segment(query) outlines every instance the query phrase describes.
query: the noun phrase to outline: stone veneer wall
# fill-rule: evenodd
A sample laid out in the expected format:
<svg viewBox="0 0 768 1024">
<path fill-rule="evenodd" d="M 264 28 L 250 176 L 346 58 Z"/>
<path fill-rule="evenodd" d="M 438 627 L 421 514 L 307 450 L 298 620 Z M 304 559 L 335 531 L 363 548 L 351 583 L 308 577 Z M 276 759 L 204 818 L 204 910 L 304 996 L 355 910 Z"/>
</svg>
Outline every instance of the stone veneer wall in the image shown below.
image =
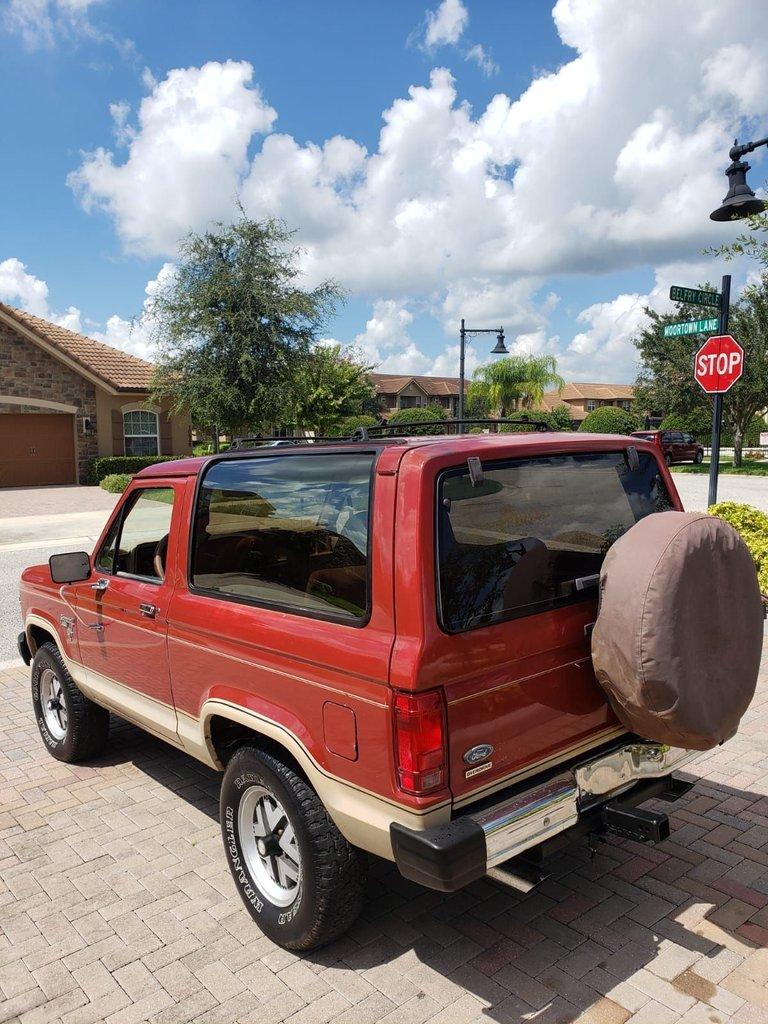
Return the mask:
<svg viewBox="0 0 768 1024">
<path fill-rule="evenodd" d="M 0 395 L 57 402 L 77 407 L 77 442 L 78 474 L 80 483 L 86 483 L 89 460 L 98 455 L 98 425 L 96 421 L 96 389 L 92 383 L 25 338 L 11 326 L 0 321 Z M 52 409 L 34 405 L 3 404 L 0 399 L 0 412 L 56 413 Z M 81 417 L 90 417 L 94 434 L 85 437 Z M 111 429 L 107 423 L 104 428 Z"/>
</svg>

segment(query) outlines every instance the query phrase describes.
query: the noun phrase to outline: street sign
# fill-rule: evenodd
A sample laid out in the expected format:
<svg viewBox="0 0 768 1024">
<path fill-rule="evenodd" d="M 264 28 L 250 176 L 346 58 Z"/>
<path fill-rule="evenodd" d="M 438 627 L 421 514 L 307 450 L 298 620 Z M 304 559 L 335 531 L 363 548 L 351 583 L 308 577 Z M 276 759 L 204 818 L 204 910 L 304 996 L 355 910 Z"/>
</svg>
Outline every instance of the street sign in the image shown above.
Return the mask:
<svg viewBox="0 0 768 1024">
<path fill-rule="evenodd" d="M 663 332 L 663 337 L 676 337 L 717 331 L 719 327 L 719 318 L 715 317 L 710 319 L 705 319 L 669 324 L 664 327 Z"/>
<path fill-rule="evenodd" d="M 671 286 L 669 296 L 672 301 L 720 308 L 721 302 L 721 297 L 719 293 L 715 292 L 679 286 Z"/>
<path fill-rule="evenodd" d="M 707 394 L 721 394 L 727 392 L 730 388 L 742 375 L 744 367 L 744 351 L 730 333 L 709 338 L 698 351 L 695 358 L 695 378 Z"/>
</svg>

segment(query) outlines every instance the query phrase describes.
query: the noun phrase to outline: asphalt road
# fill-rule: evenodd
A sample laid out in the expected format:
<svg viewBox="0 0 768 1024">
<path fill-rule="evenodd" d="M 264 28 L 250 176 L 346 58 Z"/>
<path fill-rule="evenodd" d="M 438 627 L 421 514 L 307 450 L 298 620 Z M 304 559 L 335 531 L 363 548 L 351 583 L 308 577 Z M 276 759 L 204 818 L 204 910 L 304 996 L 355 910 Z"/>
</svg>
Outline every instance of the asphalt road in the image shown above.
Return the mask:
<svg viewBox="0 0 768 1024">
<path fill-rule="evenodd" d="M 718 489 L 718 502 L 731 501 L 748 504 L 768 513 L 768 476 L 742 476 L 722 473 L 719 478 Z M 708 478 L 707 474 L 695 475 L 672 471 L 673 478 L 684 507 L 688 511 L 706 510 L 708 504 Z"/>
<path fill-rule="evenodd" d="M 50 488 L 0 490 L 0 668 L 6 663 L 18 660 L 16 638 L 21 628 L 18 592 L 19 576 L 26 566 L 46 562 L 50 555 L 60 551 L 84 550 L 91 551 L 118 497 L 94 487 L 58 487 Z"/>
</svg>

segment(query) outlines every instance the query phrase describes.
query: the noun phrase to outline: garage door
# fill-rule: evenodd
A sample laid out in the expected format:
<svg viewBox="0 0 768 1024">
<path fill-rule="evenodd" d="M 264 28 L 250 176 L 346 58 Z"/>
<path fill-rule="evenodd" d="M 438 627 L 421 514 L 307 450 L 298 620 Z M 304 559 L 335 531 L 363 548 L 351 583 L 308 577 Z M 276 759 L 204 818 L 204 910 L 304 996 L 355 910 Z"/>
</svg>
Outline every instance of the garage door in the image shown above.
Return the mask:
<svg viewBox="0 0 768 1024">
<path fill-rule="evenodd" d="M 73 416 L 66 414 L 28 414 L 2 413 L 0 417 L 0 487 L 29 486 L 76 483 L 74 456 L 74 431 Z"/>
</svg>

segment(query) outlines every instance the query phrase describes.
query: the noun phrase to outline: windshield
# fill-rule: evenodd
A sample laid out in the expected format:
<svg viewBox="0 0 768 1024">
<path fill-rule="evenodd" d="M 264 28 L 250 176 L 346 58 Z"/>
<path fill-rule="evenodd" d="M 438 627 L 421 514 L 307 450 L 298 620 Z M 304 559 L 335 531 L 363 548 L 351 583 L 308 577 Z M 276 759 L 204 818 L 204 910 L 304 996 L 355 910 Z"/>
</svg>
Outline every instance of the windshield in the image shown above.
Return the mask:
<svg viewBox="0 0 768 1024">
<path fill-rule="evenodd" d="M 606 453 L 569 455 L 483 464 L 482 480 L 473 485 L 466 466 L 443 473 L 438 483 L 438 582 L 441 623 L 448 632 L 459 632 L 593 597 L 604 555 L 613 542 L 644 516 L 673 507 L 655 459 L 648 453 L 639 453 L 635 469 L 625 452 Z"/>
</svg>

